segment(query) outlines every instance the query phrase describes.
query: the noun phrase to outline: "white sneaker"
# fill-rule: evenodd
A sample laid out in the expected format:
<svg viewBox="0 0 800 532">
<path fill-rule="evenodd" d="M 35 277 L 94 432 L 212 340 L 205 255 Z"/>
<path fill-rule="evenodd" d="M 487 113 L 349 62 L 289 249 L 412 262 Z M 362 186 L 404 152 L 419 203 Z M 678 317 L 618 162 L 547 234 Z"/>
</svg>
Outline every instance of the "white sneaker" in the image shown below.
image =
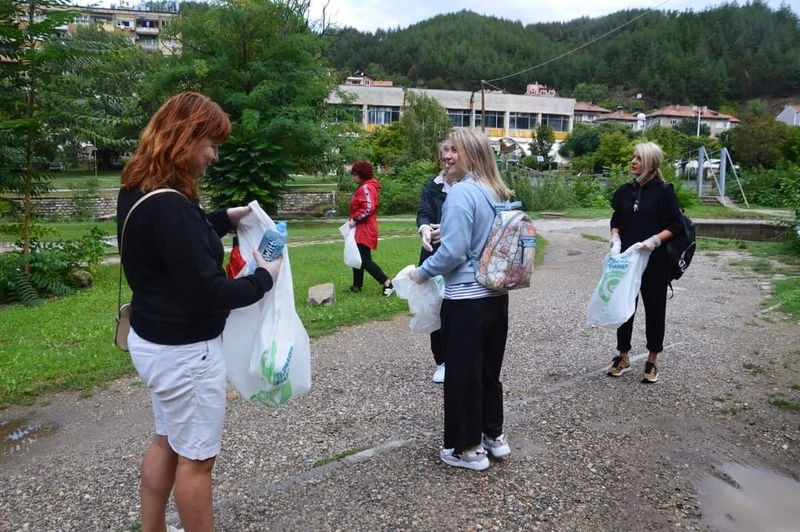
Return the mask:
<svg viewBox="0 0 800 532">
<path fill-rule="evenodd" d="M 440 458 L 448 465 L 455 467 L 461 467 L 477 471 L 481 471 L 490 467 L 490 463 L 487 456 L 487 452 L 483 449 L 476 451 L 465 451 L 457 455 L 454 453 L 454 449 L 440 449 Z"/>
<path fill-rule="evenodd" d="M 498 437 L 493 439 L 488 437 L 484 434 L 482 437 L 482 444 L 493 457 L 499 458 L 508 456 L 511 452 L 511 450 L 506 437 L 502 434 Z"/>
<path fill-rule="evenodd" d="M 445 377 L 445 363 L 438 365 L 432 378 L 433 382 L 439 384 L 444 383 Z"/>
<path fill-rule="evenodd" d="M 167 532 L 184 532 L 184 529 L 182 528 L 178 528 L 171 525 L 167 525 Z"/>
</svg>

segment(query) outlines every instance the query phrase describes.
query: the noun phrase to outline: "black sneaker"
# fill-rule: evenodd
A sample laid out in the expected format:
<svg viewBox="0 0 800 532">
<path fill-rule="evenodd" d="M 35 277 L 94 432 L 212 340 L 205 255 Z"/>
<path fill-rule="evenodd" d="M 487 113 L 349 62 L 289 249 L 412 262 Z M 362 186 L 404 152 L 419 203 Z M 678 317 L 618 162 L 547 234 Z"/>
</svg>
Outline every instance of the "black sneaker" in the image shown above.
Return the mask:
<svg viewBox="0 0 800 532">
<path fill-rule="evenodd" d="M 394 292 L 394 288 L 392 284 L 388 285 L 390 286 L 384 286 L 382 292 L 383 297 L 387 297 L 391 296 Z"/>
<path fill-rule="evenodd" d="M 348 289 L 350 292 L 359 293 L 362 291 L 361 287 L 351 286 Z"/>
<path fill-rule="evenodd" d="M 658 382 L 658 370 L 657 365 L 649 361 L 645 363 L 645 368 L 642 380 L 643 383 L 654 383 Z"/>
<path fill-rule="evenodd" d="M 630 363 L 626 359 L 624 362 L 622 357 L 618 355 L 613 358 L 611 367 L 607 370 L 607 376 L 618 377 L 623 375 L 631 370 Z"/>
</svg>

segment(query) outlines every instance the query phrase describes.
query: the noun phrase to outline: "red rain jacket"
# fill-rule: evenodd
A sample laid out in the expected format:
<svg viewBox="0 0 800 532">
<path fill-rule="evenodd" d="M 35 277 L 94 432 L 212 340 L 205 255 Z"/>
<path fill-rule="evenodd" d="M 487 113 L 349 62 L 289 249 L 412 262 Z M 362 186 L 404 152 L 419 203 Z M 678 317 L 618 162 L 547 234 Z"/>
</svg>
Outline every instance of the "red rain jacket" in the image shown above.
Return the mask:
<svg viewBox="0 0 800 532">
<path fill-rule="evenodd" d="M 355 239 L 357 244 L 362 244 L 367 246 L 373 250 L 377 249 L 378 239 L 378 226 L 376 215 L 379 204 L 379 200 L 381 185 L 375 178 L 364 181 L 357 189 L 352 196 L 350 205 L 349 218 L 356 222 L 356 230 Z"/>
</svg>

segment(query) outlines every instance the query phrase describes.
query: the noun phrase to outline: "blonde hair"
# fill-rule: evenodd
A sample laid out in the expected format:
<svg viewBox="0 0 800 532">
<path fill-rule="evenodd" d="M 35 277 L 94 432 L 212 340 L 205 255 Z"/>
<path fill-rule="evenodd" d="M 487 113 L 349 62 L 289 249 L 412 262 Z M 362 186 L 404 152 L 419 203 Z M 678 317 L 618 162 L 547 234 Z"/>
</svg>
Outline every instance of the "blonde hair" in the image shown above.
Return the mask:
<svg viewBox="0 0 800 532">
<path fill-rule="evenodd" d="M 476 130 L 459 128 L 452 130 L 446 141 L 450 145 L 454 147 L 458 155 L 458 166 L 466 172 L 472 173 L 476 180 L 480 181 L 493 191 L 498 198 L 503 201 L 509 200 L 513 192 L 505 184 L 497 166 L 495 155 L 488 138 L 482 133 Z"/>
<path fill-rule="evenodd" d="M 643 168 L 643 173 L 636 178 L 640 185 L 644 185 L 653 179 L 660 181 L 664 181 L 663 175 L 660 169 L 661 164 L 664 158 L 664 154 L 661 148 L 656 144 L 652 142 L 637 143 L 634 149 L 634 155 L 639 155 Z"/>
</svg>

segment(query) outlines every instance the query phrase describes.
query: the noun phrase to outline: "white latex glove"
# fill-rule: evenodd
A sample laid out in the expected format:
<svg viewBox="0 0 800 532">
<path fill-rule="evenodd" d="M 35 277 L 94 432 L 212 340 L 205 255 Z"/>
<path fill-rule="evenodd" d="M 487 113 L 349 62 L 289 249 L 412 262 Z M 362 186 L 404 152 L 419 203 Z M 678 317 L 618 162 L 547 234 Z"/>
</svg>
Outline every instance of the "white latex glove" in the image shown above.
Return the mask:
<svg viewBox="0 0 800 532">
<path fill-rule="evenodd" d="M 347 223 L 348 223 L 349 227 L 355 227 L 357 223 L 355 220 L 351 219 L 349 219 Z"/>
<path fill-rule="evenodd" d="M 277 281 L 278 275 L 282 264 L 283 254 L 282 254 L 275 260 L 271 262 L 267 262 L 257 250 L 253 250 L 253 254 L 255 258 L 257 267 L 266 269 L 272 278 L 274 286 Z"/>
<path fill-rule="evenodd" d="M 424 281 L 420 276 L 418 272 L 418 268 L 413 269 L 409 274 L 409 278 L 413 281 L 418 284 L 422 284 Z"/>
<path fill-rule="evenodd" d="M 609 242 L 610 248 L 613 249 L 617 249 L 617 250 L 621 249 L 621 241 L 620 237 L 618 233 L 613 233 Z"/>
<path fill-rule="evenodd" d="M 441 238 L 440 224 L 431 224 L 431 227 L 433 230 L 431 234 L 431 240 L 432 244 L 437 244 L 440 242 Z"/>
<path fill-rule="evenodd" d="M 237 207 L 229 208 L 225 211 L 231 223 L 235 227 L 237 227 L 241 219 L 252 211 L 248 205 L 243 207 Z"/>
<path fill-rule="evenodd" d="M 661 244 L 661 240 L 658 235 L 654 235 L 641 242 L 641 249 L 652 252 L 654 249 L 658 248 Z"/>
<path fill-rule="evenodd" d="M 421 242 L 422 248 L 428 252 L 432 252 L 433 248 L 431 244 L 433 230 L 431 226 L 425 224 L 420 226 L 419 233 L 421 238 Z"/>
</svg>

